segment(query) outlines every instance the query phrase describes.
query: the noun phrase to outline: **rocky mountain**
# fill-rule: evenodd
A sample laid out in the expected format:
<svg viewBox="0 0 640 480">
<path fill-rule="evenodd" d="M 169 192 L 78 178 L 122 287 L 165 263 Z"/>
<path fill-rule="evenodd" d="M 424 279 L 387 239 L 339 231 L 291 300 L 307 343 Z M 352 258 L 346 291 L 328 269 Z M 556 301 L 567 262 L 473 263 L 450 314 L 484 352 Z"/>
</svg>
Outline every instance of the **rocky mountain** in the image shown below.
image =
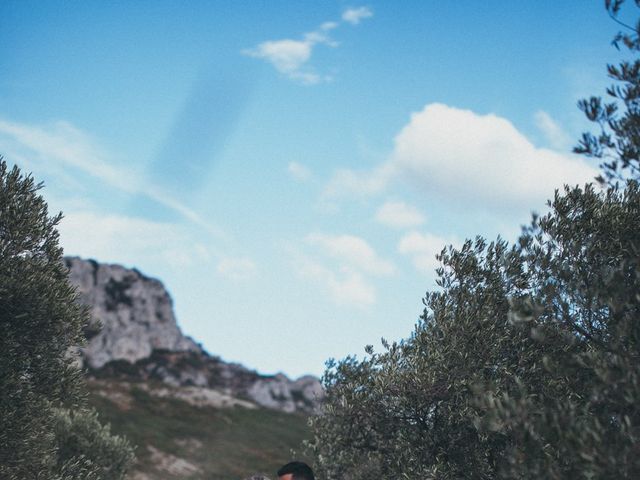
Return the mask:
<svg viewBox="0 0 640 480">
<path fill-rule="evenodd" d="M 165 391 L 187 398 L 229 398 L 257 406 L 289 413 L 297 412 L 310 413 L 317 408 L 323 393 L 322 388 L 317 378 L 308 375 L 292 381 L 283 374 L 270 376 L 262 375 L 239 364 L 229 363 L 209 354 L 192 339 L 182 334 L 174 315 L 171 297 L 161 282 L 146 276 L 137 270 L 69 256 L 65 260 L 69 270 L 69 279 L 78 289 L 82 301 L 89 306 L 94 323 L 87 332 L 88 342 L 81 355 L 91 377 L 98 379 L 114 379 L 130 382 L 156 382 L 172 388 Z"/>
</svg>

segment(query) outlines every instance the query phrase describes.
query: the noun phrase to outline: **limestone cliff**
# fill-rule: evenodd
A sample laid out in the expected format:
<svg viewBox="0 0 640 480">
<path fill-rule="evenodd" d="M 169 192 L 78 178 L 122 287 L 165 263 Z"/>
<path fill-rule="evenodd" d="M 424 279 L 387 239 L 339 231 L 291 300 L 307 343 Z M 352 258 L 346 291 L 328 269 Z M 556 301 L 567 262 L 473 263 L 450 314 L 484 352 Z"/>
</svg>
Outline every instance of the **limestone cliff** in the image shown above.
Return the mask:
<svg viewBox="0 0 640 480">
<path fill-rule="evenodd" d="M 87 365 L 93 369 L 101 368 L 110 361 L 125 360 L 131 363 L 150 356 L 153 350 L 158 349 L 173 351 L 188 351 L 201 352 L 200 348 L 192 339 L 184 336 L 177 325 L 170 296 L 160 281 L 146 277 L 135 269 L 127 269 L 118 265 L 101 264 L 92 260 L 86 261 L 76 257 L 67 257 L 66 261 L 70 280 L 78 288 L 83 302 L 90 306 L 92 318 L 96 324 L 88 334 L 89 343 L 83 350 L 83 357 Z"/>
<path fill-rule="evenodd" d="M 82 358 L 92 376 L 138 382 L 158 381 L 174 387 L 183 387 L 214 390 L 224 395 L 249 401 L 259 406 L 286 412 L 312 412 L 318 407 L 324 391 L 316 377 L 306 376 L 293 381 L 281 374 L 271 376 L 261 375 L 238 364 L 228 363 L 207 353 L 192 339 L 183 335 L 174 316 L 171 298 L 161 282 L 146 276 L 136 270 L 68 256 L 65 260 L 69 270 L 69 279 L 78 289 L 82 301 L 89 306 L 95 325 L 87 332 L 88 344 L 82 351 Z"/>
</svg>

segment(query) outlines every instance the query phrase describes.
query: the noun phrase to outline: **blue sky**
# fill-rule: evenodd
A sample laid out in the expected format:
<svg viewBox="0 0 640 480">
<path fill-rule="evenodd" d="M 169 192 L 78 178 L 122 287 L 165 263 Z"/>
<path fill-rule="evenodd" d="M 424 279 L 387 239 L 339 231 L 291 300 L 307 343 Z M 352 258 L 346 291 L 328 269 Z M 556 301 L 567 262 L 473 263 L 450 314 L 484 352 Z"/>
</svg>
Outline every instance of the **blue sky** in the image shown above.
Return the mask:
<svg viewBox="0 0 640 480">
<path fill-rule="evenodd" d="M 575 139 L 589 127 L 576 107 L 577 99 L 602 92 L 607 84 L 605 65 L 620 55 L 609 45 L 617 29 L 598 0 L 369 2 L 315 1 L 212 2 L 208 1 L 56 2 L 7 1 L 0 8 L 0 154 L 46 183 L 44 194 L 52 209 L 66 214 L 60 228 L 65 253 L 133 266 L 163 280 L 174 299 L 179 325 L 212 353 L 267 373 L 321 374 L 327 358 L 363 353 L 364 345 L 408 337 L 422 310 L 421 297 L 435 286 L 435 254 L 445 245 L 478 235 L 514 239 L 533 211 L 541 211 L 556 187 L 591 180 L 598 167 L 570 154 Z"/>
</svg>

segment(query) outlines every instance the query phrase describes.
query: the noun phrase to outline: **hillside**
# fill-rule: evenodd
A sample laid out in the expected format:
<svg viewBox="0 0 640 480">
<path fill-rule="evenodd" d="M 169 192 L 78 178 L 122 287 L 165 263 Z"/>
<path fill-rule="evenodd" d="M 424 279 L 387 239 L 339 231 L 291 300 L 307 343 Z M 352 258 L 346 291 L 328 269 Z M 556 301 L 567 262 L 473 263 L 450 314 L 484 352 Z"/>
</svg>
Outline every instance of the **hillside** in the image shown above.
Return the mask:
<svg viewBox="0 0 640 480">
<path fill-rule="evenodd" d="M 242 406 L 218 406 L 202 404 L 196 405 L 175 397 L 158 395 L 164 393 L 179 393 L 181 389 L 164 385 L 134 384 L 110 380 L 89 380 L 90 402 L 100 413 L 102 420 L 111 423 L 113 433 L 126 435 L 136 446 L 137 464 L 129 476 L 130 480 L 161 480 L 190 479 L 239 480 L 259 471 L 272 475 L 277 468 L 289 460 L 291 449 L 299 450 L 300 444 L 309 435 L 305 414 L 290 414 L 268 409 Z"/>
<path fill-rule="evenodd" d="M 282 374 L 264 375 L 238 364 L 229 363 L 207 352 L 192 339 L 183 335 L 174 316 L 171 298 L 160 281 L 148 277 L 136 270 L 73 257 L 66 259 L 70 280 L 78 289 L 82 301 L 90 307 L 94 324 L 87 330 L 88 344 L 80 353 L 86 370 L 90 402 L 99 412 L 103 420 L 111 423 L 113 433 L 126 435 L 137 447 L 137 462 L 129 477 L 133 480 L 196 479 L 240 479 L 259 471 L 272 474 L 278 466 L 290 460 L 292 450 L 300 450 L 301 443 L 309 435 L 307 416 L 317 409 L 323 393 L 318 378 L 307 376 L 292 380 Z"/>
</svg>

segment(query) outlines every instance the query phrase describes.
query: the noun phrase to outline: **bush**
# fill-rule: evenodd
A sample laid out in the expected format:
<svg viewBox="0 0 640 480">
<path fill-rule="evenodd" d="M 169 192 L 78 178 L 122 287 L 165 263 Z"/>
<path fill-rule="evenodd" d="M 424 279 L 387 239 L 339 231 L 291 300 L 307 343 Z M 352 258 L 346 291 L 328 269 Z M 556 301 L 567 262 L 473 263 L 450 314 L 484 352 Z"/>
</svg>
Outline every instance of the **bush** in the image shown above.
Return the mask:
<svg viewBox="0 0 640 480">
<path fill-rule="evenodd" d="M 56 455 L 57 470 L 62 471 L 68 470 L 72 465 L 82 465 L 83 469 L 94 472 L 95 478 L 102 480 L 118 480 L 123 478 L 133 459 L 133 454 L 129 441 L 122 437 L 111 435 L 109 426 L 100 424 L 97 413 L 91 410 L 84 410 L 73 413 L 66 409 L 54 409 L 54 430 L 56 438 L 56 442 L 59 446 Z"/>
</svg>

